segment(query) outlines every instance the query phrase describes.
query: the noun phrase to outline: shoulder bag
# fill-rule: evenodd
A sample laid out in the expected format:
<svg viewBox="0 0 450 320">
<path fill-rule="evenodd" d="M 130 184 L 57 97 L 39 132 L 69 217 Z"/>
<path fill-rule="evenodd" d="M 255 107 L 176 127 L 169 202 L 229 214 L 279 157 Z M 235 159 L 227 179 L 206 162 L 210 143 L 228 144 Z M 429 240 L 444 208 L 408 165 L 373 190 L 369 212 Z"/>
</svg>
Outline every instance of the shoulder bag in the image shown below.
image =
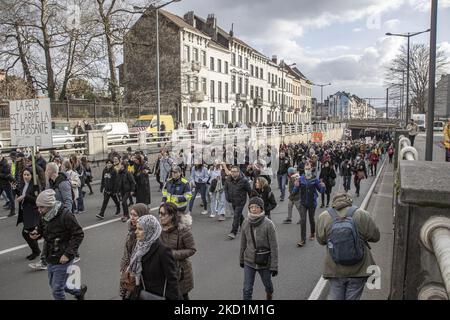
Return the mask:
<svg viewBox="0 0 450 320">
<path fill-rule="evenodd" d="M 265 247 L 257 247 L 255 238 L 254 234 L 254 230 L 252 226 L 250 226 L 251 235 L 252 239 L 255 249 L 255 264 L 259 266 L 268 266 L 270 258 L 270 249 Z"/>
</svg>

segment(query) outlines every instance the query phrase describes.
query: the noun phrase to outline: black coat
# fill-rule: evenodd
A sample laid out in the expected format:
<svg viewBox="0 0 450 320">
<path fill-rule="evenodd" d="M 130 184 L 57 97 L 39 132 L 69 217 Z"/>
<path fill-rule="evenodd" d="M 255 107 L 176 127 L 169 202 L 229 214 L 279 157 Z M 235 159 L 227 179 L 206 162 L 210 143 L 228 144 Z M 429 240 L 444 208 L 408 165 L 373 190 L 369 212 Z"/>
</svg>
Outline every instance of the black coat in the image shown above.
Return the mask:
<svg viewBox="0 0 450 320">
<path fill-rule="evenodd" d="M 25 229 L 30 229 L 36 227 L 39 223 L 40 216 L 36 204 L 36 199 L 39 193 L 39 187 L 31 182 L 28 187 L 25 196 L 24 200 L 19 203 L 19 207 L 17 223 L 16 225 L 23 223 Z M 18 189 L 14 190 L 17 196 L 21 196 L 24 188 L 24 183 Z"/>
<path fill-rule="evenodd" d="M 280 157 L 279 162 L 279 168 L 277 174 L 287 174 L 289 166 L 290 168 L 291 166 L 290 158 L 286 157 L 282 159 Z"/>
<path fill-rule="evenodd" d="M 135 192 L 136 188 L 136 182 L 135 182 L 133 174 L 126 169 L 124 170 L 119 171 L 118 176 L 118 181 L 119 185 L 118 187 L 118 191 L 123 195 L 126 193 Z"/>
<path fill-rule="evenodd" d="M 142 276 L 146 291 L 162 296 L 163 296 L 165 282 L 166 284 L 165 298 L 169 300 L 176 300 L 180 299 L 177 275 L 177 267 L 171 249 L 167 247 L 158 239 L 150 248 L 147 254 L 142 257 Z"/>
<path fill-rule="evenodd" d="M 135 171 L 136 193 L 136 203 L 142 203 L 147 204 L 147 205 L 151 203 L 150 184 L 149 178 L 149 174 L 146 174 L 143 170 L 147 169 L 145 167 L 140 167 L 136 173 Z"/>
<path fill-rule="evenodd" d="M 42 216 L 41 216 L 38 228 L 38 233 L 42 235 L 45 240 L 43 253 L 45 253 L 46 261 L 53 264 L 59 264 L 59 260 L 63 254 L 71 260 L 73 260 L 84 237 L 84 233 L 82 228 L 76 219 L 75 215 L 64 207 L 61 207 L 56 216 L 48 222 L 44 220 Z"/>
<path fill-rule="evenodd" d="M 2 188 L 2 189 L 9 186 L 9 183 L 14 180 L 14 179 L 11 174 L 11 168 L 8 163 L 5 157 L 0 162 L 0 188 Z"/>
<path fill-rule="evenodd" d="M 274 195 L 270 187 L 271 186 L 267 186 L 262 189 L 256 189 L 252 190 L 252 195 L 254 195 L 260 197 L 264 202 L 264 209 L 265 215 L 270 215 L 270 213 L 277 205 L 277 203 Z"/>
<path fill-rule="evenodd" d="M 336 179 L 336 174 L 334 169 L 330 164 L 330 167 L 326 168 L 327 167 L 323 167 L 320 174 L 320 179 L 322 179 L 328 189 L 332 188 L 331 181 L 332 179 Z"/>
<path fill-rule="evenodd" d="M 112 193 L 116 193 L 118 192 L 117 188 L 118 184 L 118 175 L 116 170 L 112 167 L 109 169 L 105 167 L 102 174 L 101 186 L 100 191 L 102 192 L 104 191 Z"/>
<path fill-rule="evenodd" d="M 247 199 L 247 195 L 250 195 L 251 187 L 248 180 L 244 177 L 238 177 L 235 181 L 230 175 L 226 181 L 224 187 L 225 192 L 226 200 L 231 203 L 235 206 L 244 206 Z"/>
</svg>

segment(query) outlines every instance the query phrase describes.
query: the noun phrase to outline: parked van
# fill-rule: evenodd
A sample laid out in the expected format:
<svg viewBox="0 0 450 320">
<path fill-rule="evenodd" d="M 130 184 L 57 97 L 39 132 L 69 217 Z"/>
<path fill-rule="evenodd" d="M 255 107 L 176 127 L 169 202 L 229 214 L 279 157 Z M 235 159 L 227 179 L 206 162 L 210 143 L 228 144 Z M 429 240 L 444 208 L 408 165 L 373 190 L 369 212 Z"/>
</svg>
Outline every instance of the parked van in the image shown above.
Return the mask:
<svg viewBox="0 0 450 320">
<path fill-rule="evenodd" d="M 149 133 L 153 133 L 153 134 L 157 132 L 157 115 L 141 115 L 138 119 L 133 125 L 131 129 L 132 132 L 145 131 Z M 170 132 L 174 130 L 174 121 L 172 115 L 160 115 L 160 124 L 164 123 L 166 127 L 165 131 L 169 131 Z M 166 133 L 167 136 L 170 133 Z"/>
<path fill-rule="evenodd" d="M 116 122 L 112 123 L 104 123 L 96 124 L 94 127 L 95 130 L 102 130 L 107 132 L 107 136 L 109 141 L 114 142 L 121 142 L 126 145 L 127 141 L 128 140 L 124 140 L 130 138 L 130 133 L 128 127 L 128 125 L 124 122 Z"/>
<path fill-rule="evenodd" d="M 445 124 L 443 121 L 434 121 L 433 126 L 433 130 L 436 131 L 443 131 Z"/>
</svg>

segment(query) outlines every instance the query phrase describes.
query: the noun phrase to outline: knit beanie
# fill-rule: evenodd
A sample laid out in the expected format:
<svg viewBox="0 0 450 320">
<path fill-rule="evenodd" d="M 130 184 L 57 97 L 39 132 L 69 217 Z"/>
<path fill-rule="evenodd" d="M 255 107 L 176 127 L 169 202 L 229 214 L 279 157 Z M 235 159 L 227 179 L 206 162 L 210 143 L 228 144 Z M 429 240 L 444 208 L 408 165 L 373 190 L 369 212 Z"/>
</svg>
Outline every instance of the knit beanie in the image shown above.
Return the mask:
<svg viewBox="0 0 450 320">
<path fill-rule="evenodd" d="M 249 207 L 253 204 L 255 204 L 259 206 L 263 211 L 264 209 L 264 203 L 263 199 L 259 198 L 261 197 L 254 197 L 250 198 L 249 203 Z"/>
<path fill-rule="evenodd" d="M 288 168 L 288 175 L 291 175 L 295 173 L 296 171 L 296 169 L 292 167 Z"/>
<path fill-rule="evenodd" d="M 36 200 L 36 205 L 40 207 L 53 207 L 55 204 L 56 203 L 55 192 L 53 189 L 48 189 L 46 190 L 45 190 L 39 194 Z"/>
</svg>

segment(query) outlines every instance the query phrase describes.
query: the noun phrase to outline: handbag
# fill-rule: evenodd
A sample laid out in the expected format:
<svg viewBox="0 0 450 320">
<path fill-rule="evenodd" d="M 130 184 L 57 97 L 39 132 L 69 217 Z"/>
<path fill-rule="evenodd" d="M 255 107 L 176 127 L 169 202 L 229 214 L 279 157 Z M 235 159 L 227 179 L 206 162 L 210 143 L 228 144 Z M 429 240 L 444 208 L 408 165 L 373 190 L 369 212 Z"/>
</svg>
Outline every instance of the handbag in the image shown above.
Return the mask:
<svg viewBox="0 0 450 320">
<path fill-rule="evenodd" d="M 143 288 L 143 289 L 140 290 L 138 300 L 166 300 L 165 295 L 166 294 L 167 278 L 165 280 L 164 288 L 162 296 L 146 291 L 145 284 L 143 280 L 143 278 L 141 275 L 141 280 Z"/>
<path fill-rule="evenodd" d="M 257 247 L 253 228 L 251 225 L 250 227 L 252 239 L 255 249 L 255 264 L 259 266 L 268 266 L 270 258 L 270 249 L 265 247 Z"/>
</svg>

